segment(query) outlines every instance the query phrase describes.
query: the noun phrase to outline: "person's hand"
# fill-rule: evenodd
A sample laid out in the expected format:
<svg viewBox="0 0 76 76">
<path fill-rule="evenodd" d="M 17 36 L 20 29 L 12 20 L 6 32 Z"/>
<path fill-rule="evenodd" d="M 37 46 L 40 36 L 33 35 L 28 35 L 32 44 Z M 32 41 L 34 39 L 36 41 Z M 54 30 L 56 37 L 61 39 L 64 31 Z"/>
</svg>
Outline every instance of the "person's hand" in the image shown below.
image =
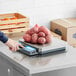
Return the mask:
<svg viewBox="0 0 76 76">
<path fill-rule="evenodd" d="M 7 39 L 9 40 L 5 43 L 9 48 L 10 50 L 15 51 L 19 50 L 19 47 L 23 47 L 21 48 L 25 47 L 23 46 L 19 43 L 11 39 Z"/>
</svg>

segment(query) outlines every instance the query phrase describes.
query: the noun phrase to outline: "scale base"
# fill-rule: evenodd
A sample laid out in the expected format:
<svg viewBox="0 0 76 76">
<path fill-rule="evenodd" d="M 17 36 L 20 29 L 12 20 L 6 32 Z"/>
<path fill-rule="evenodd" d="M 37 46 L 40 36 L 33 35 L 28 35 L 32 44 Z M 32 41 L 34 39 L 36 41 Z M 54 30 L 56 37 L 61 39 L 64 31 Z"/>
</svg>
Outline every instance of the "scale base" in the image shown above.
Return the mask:
<svg viewBox="0 0 76 76">
<path fill-rule="evenodd" d="M 52 41 L 52 43 L 41 45 L 40 45 L 36 44 L 38 45 L 34 44 L 28 43 L 21 40 L 19 42 L 26 48 L 20 48 L 20 50 L 19 51 L 30 56 L 37 55 L 43 55 L 53 53 L 53 54 L 56 53 L 62 52 L 66 52 L 66 42 L 55 38 L 53 38 Z M 28 48 L 27 49 L 27 47 L 28 47 Z"/>
</svg>

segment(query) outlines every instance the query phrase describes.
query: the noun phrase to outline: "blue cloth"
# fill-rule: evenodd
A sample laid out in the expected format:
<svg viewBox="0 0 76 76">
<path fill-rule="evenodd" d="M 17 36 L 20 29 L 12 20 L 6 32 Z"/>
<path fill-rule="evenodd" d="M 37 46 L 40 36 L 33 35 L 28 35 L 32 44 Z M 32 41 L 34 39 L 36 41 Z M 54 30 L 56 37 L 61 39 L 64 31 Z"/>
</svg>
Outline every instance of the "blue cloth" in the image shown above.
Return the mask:
<svg viewBox="0 0 76 76">
<path fill-rule="evenodd" d="M 6 43 L 8 41 L 8 37 L 2 32 L 0 30 L 0 41 L 3 41 L 1 42 Z"/>
</svg>

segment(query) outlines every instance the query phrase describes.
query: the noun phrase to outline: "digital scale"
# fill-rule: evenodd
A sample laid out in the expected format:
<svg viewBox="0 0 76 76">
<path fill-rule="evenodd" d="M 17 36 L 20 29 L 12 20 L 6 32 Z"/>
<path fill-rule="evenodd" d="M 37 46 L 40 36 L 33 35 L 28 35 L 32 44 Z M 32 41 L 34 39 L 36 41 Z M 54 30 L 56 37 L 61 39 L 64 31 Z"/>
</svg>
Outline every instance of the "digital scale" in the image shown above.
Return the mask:
<svg viewBox="0 0 76 76">
<path fill-rule="evenodd" d="M 52 38 L 52 42 L 47 44 L 39 45 L 41 44 L 34 44 L 28 43 L 22 40 L 19 40 L 19 41 L 24 47 L 25 48 L 21 48 L 20 47 L 19 52 L 21 52 L 30 56 L 37 55 L 41 55 L 48 54 L 54 52 L 65 51 L 66 49 L 66 42 L 56 38 Z"/>
</svg>

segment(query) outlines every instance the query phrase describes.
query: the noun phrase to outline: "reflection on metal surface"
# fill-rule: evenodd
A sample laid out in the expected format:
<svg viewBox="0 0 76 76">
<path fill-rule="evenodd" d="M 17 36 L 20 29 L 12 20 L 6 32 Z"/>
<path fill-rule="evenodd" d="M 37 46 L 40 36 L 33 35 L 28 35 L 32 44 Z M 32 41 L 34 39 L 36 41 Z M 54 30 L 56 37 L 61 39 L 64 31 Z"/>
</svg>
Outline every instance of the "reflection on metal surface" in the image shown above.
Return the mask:
<svg viewBox="0 0 76 76">
<path fill-rule="evenodd" d="M 48 64 L 51 60 L 51 58 L 47 57 L 43 58 L 38 58 L 34 59 L 32 58 L 29 63 L 33 66 L 43 66 Z"/>
<path fill-rule="evenodd" d="M 56 54 L 49 56 L 51 55 L 43 56 L 38 56 L 40 57 L 36 56 L 38 57 L 35 56 L 33 57 L 28 57 L 28 64 L 30 64 L 32 66 L 38 66 L 36 67 L 40 66 L 44 66 L 47 65 L 52 62 L 52 60 L 62 56 L 64 59 L 64 57 L 66 54 L 67 53 L 63 53 L 61 54 Z M 29 58 L 30 58 L 30 62 L 29 59 Z M 26 62 L 26 61 L 25 60 L 25 62 Z"/>
<path fill-rule="evenodd" d="M 15 52 L 11 54 L 13 59 L 16 61 L 22 61 L 25 57 L 26 59 L 26 55 L 20 54 L 22 53 Z"/>
<path fill-rule="evenodd" d="M 10 69 L 8 69 L 8 76 L 11 76 L 10 71 Z"/>
</svg>

